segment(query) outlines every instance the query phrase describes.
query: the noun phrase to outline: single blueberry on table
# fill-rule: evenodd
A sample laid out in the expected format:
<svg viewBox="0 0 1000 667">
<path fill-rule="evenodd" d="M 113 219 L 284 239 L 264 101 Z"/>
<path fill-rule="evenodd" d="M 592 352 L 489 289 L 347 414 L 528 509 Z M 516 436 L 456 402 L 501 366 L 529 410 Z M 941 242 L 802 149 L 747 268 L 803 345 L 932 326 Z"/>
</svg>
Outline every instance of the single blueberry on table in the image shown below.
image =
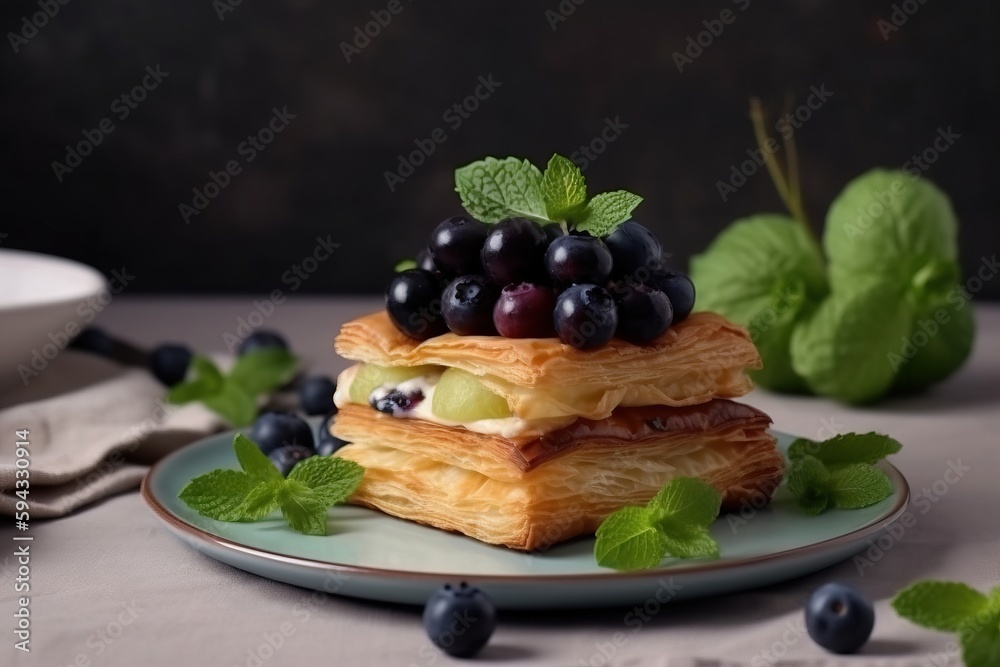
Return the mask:
<svg viewBox="0 0 1000 667">
<path fill-rule="evenodd" d="M 314 416 L 336 411 L 333 401 L 333 395 L 336 389 L 336 383 L 328 376 L 312 376 L 304 379 L 299 388 L 299 396 L 301 408 L 307 415 Z"/>
<path fill-rule="evenodd" d="M 482 591 L 463 582 L 456 588 L 447 583 L 430 597 L 424 609 L 423 618 L 425 630 L 433 643 L 447 654 L 456 657 L 471 657 L 487 644 L 496 627 L 497 618 L 496 609 L 491 599 Z"/>
<path fill-rule="evenodd" d="M 150 352 L 148 358 L 148 364 L 151 372 L 164 386 L 171 387 L 181 382 L 185 379 L 193 354 L 186 345 L 168 343 L 159 345 Z"/>
<path fill-rule="evenodd" d="M 811 638 L 822 647 L 834 653 L 843 654 L 855 653 L 868 641 L 875 623 L 874 609 L 870 601 L 854 587 L 841 583 L 828 583 L 815 590 L 808 601 L 805 612 L 807 630 Z"/>
<path fill-rule="evenodd" d="M 268 453 L 268 457 L 282 475 L 287 477 L 296 464 L 301 461 L 316 455 L 316 451 L 310 448 L 299 445 L 284 445 Z"/>
<path fill-rule="evenodd" d="M 97 327 L 86 327 L 70 342 L 69 347 L 83 351 L 89 352 L 103 356 L 110 357 L 113 353 L 116 343 L 115 339 L 113 338 L 102 329 Z"/>
<path fill-rule="evenodd" d="M 297 445 L 313 449 L 315 442 L 311 427 L 302 419 L 293 413 L 275 411 L 262 414 L 254 421 L 248 437 L 256 443 L 264 453 L 268 454 L 282 446 Z"/>
<path fill-rule="evenodd" d="M 237 349 L 237 353 L 241 356 L 249 352 L 262 349 L 276 349 L 289 350 L 288 342 L 281 335 L 276 332 L 268 330 L 256 330 L 240 343 Z"/>
</svg>

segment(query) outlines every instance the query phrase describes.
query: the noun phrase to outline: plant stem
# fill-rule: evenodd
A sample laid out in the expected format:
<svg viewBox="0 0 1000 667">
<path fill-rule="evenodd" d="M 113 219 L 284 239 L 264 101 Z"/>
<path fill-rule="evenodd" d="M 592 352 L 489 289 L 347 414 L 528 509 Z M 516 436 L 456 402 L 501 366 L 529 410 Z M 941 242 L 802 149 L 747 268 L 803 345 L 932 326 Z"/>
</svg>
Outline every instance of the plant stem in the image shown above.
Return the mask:
<svg viewBox="0 0 1000 667">
<path fill-rule="evenodd" d="M 809 232 L 811 236 L 815 237 L 807 218 L 802 202 L 800 184 L 798 173 L 798 158 L 793 135 L 784 140 L 784 144 L 787 151 L 788 174 L 787 179 L 781 168 L 780 162 L 766 147 L 769 138 L 765 128 L 766 119 L 759 99 L 753 96 L 750 100 L 750 115 L 758 147 L 764 155 L 764 162 L 779 195 L 792 217 L 801 223 Z"/>
</svg>

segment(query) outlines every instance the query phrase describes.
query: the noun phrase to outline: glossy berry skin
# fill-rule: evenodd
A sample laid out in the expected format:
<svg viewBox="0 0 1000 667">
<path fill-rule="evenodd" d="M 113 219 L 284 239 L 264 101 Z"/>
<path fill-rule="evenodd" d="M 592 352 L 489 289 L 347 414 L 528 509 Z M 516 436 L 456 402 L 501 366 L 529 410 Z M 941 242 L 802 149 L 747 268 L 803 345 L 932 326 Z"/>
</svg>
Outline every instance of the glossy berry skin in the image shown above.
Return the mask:
<svg viewBox="0 0 1000 667">
<path fill-rule="evenodd" d="M 561 236 L 552 241 L 547 250 L 545 260 L 546 269 L 551 280 L 556 284 L 567 285 L 576 283 L 605 284 L 612 270 L 612 256 L 606 245 L 598 238 L 587 236 Z"/>
<path fill-rule="evenodd" d="M 566 233 L 560 224 L 548 224 L 543 226 L 543 230 L 548 240 L 549 244 L 556 239 L 566 235 Z"/>
<path fill-rule="evenodd" d="M 628 278 L 634 281 L 643 281 L 651 274 L 661 269 L 662 261 L 662 248 L 656 237 L 649 229 L 634 221 L 627 221 L 616 228 L 603 240 L 611 253 L 613 260 L 613 275 L 615 279 Z"/>
<path fill-rule="evenodd" d="M 161 383 L 168 387 L 172 387 L 185 379 L 193 355 L 191 350 L 186 346 L 178 344 L 162 344 L 153 349 L 148 355 L 148 364 L 151 372 Z"/>
<path fill-rule="evenodd" d="M 557 333 L 562 342 L 579 349 L 593 348 L 609 341 L 614 335 L 618 322 L 617 308 L 611 294 L 601 287 L 591 284 L 581 284 L 570 287 L 559 296 L 554 311 L 554 322 Z"/>
<path fill-rule="evenodd" d="M 451 276 L 477 273 L 481 273 L 479 253 L 486 239 L 489 229 L 487 225 L 468 216 L 455 216 L 442 221 L 432 232 L 428 247 L 430 255 L 437 268 L 447 275 Z"/>
<path fill-rule="evenodd" d="M 336 389 L 336 384 L 329 376 L 312 376 L 304 379 L 299 388 L 299 399 L 301 408 L 306 414 L 311 416 L 336 412 L 336 408 L 333 403 L 333 394 Z"/>
<path fill-rule="evenodd" d="M 430 249 L 426 247 L 418 253 L 415 261 L 417 265 L 417 268 L 425 270 L 433 273 L 440 271 L 430 253 Z"/>
<path fill-rule="evenodd" d="M 83 351 L 90 352 L 101 356 L 110 357 L 113 353 L 116 345 L 116 341 L 102 329 L 97 327 L 86 327 L 70 342 L 69 347 Z"/>
<path fill-rule="evenodd" d="M 287 477 L 296 464 L 301 461 L 316 455 L 316 451 L 310 448 L 297 445 L 286 445 L 269 452 L 268 457 L 282 475 Z"/>
<path fill-rule="evenodd" d="M 544 257 L 549 240 L 541 226 L 530 220 L 523 218 L 509 218 L 493 225 L 488 234 L 482 248 L 481 259 L 485 275 L 494 283 L 501 286 L 514 283 L 527 282 L 540 282 L 545 278 Z"/>
<path fill-rule="evenodd" d="M 493 322 L 500 335 L 509 338 L 537 338 L 554 336 L 552 313 L 555 305 L 555 297 L 552 289 L 546 286 L 529 283 L 519 283 L 504 287 L 493 310 Z"/>
<path fill-rule="evenodd" d="M 874 610 L 871 602 L 854 587 L 840 583 L 828 583 L 815 590 L 807 603 L 805 614 L 808 633 L 817 644 L 834 653 L 845 654 L 855 653 L 869 640 L 875 621 Z"/>
<path fill-rule="evenodd" d="M 372 407 L 378 411 L 396 417 L 402 417 L 414 409 L 424 398 L 423 392 L 417 391 L 410 393 L 396 389 L 388 391 L 380 390 L 373 392 L 369 401 Z"/>
<path fill-rule="evenodd" d="M 431 273 L 421 269 L 412 269 L 395 274 L 386 291 L 386 310 L 397 328 L 409 337 L 419 340 L 424 340 L 446 332 L 447 327 L 441 313 L 440 287 L 436 277 Z"/>
<path fill-rule="evenodd" d="M 442 296 L 442 314 L 449 329 L 459 335 L 496 335 L 496 329 L 493 323 L 493 309 L 499 294 L 498 288 L 481 275 L 467 275 L 454 279 L 444 290 Z"/>
<path fill-rule="evenodd" d="M 428 636 L 435 645 L 449 655 L 456 657 L 471 657 L 487 644 L 496 627 L 497 617 L 495 606 L 489 597 L 477 588 L 468 586 L 463 582 L 458 588 L 447 584 L 433 594 L 426 604 L 423 614 L 423 623 Z"/>
<path fill-rule="evenodd" d="M 618 315 L 617 336 L 629 342 L 640 345 L 650 342 L 665 332 L 672 323 L 673 311 L 670 301 L 664 293 L 650 286 L 638 283 L 621 283 L 614 286 L 613 293 Z"/>
<path fill-rule="evenodd" d="M 267 454 L 283 446 L 292 445 L 297 445 L 313 449 L 315 442 L 311 427 L 302 419 L 293 413 L 276 411 L 262 414 L 254 422 L 250 430 L 248 437 L 256 443 L 263 453 Z"/>
<path fill-rule="evenodd" d="M 684 320 L 691 312 L 694 306 L 696 294 L 694 284 L 687 275 L 675 272 L 657 272 L 648 282 L 654 287 L 665 293 L 670 301 L 673 308 L 673 322 L 678 323 Z"/>
<path fill-rule="evenodd" d="M 289 350 L 288 342 L 279 333 L 268 330 L 256 330 L 240 343 L 237 350 L 237 354 L 241 356 L 249 352 L 262 349 L 274 349 Z"/>
<path fill-rule="evenodd" d="M 336 413 L 329 415 L 323 420 L 318 428 L 316 438 L 316 453 L 321 456 L 329 456 L 341 448 L 349 443 L 335 436 L 330 432 L 330 428 Z"/>
</svg>

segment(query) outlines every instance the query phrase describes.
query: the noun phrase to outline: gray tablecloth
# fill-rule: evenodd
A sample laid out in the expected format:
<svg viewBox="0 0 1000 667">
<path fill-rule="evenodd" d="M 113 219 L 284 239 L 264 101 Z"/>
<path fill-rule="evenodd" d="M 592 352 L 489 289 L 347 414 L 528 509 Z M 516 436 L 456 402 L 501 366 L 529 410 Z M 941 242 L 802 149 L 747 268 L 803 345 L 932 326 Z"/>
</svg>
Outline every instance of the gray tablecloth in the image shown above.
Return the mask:
<svg viewBox="0 0 1000 667">
<path fill-rule="evenodd" d="M 745 399 L 769 413 L 780 430 L 818 438 L 836 432 L 877 430 L 890 433 L 906 445 L 894 461 L 912 483 L 914 523 L 902 535 L 868 554 L 871 568 L 850 560 L 820 573 L 765 589 L 667 606 L 638 629 L 624 623 L 627 609 L 502 615 L 496 635 L 479 658 L 491 664 L 661 666 L 865 665 L 910 666 L 957 664 L 948 635 L 923 630 L 898 619 L 887 604 L 891 594 L 912 580 L 927 577 L 960 580 L 984 590 L 1000 582 L 1000 484 L 1000 307 L 978 307 L 979 336 L 973 358 L 960 374 L 924 396 L 894 400 L 876 408 L 854 409 L 816 398 L 776 396 L 758 390 Z M 235 570 L 187 547 L 168 534 L 133 491 L 108 499 L 63 518 L 33 523 L 31 554 L 31 654 L 13 649 L 16 564 L 12 551 L 13 525 L 5 516 L 0 527 L 0 620 L 0 664 L 39 665 L 374 665 L 421 666 L 459 664 L 429 647 L 416 609 L 324 596 Z M 103 313 L 100 324 L 143 345 L 170 339 L 184 341 L 203 351 L 224 351 L 223 336 L 254 308 L 252 299 L 186 300 L 119 298 Z M 802 606 L 812 588 L 835 578 L 857 584 L 876 600 L 877 619 L 873 638 L 861 655 L 841 659 L 826 654 L 803 634 Z M 375 300 L 298 299 L 279 306 L 266 325 L 284 331 L 312 369 L 333 373 L 344 366 L 331 351 L 331 336 L 342 321 L 378 306 Z M 12 434 L 3 433 L 3 447 L 11 446 Z"/>
</svg>

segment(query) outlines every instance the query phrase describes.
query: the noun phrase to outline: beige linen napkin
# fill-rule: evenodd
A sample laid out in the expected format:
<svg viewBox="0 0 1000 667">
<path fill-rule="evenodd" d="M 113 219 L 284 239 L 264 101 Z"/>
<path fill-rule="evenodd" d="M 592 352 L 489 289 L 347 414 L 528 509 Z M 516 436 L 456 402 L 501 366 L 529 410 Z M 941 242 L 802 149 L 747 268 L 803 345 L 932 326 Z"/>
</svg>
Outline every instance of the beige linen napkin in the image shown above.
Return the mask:
<svg viewBox="0 0 1000 667">
<path fill-rule="evenodd" d="M 29 384 L 0 395 L 0 514 L 14 515 L 18 498 L 15 494 L 15 444 L 18 431 L 28 430 L 30 487 L 28 498 L 31 519 L 61 516 L 102 498 L 137 487 L 149 466 L 163 455 L 224 427 L 223 421 L 198 403 L 175 407 L 164 402 L 166 390 L 146 369 L 130 367 L 87 353 L 67 349 Z"/>
</svg>

